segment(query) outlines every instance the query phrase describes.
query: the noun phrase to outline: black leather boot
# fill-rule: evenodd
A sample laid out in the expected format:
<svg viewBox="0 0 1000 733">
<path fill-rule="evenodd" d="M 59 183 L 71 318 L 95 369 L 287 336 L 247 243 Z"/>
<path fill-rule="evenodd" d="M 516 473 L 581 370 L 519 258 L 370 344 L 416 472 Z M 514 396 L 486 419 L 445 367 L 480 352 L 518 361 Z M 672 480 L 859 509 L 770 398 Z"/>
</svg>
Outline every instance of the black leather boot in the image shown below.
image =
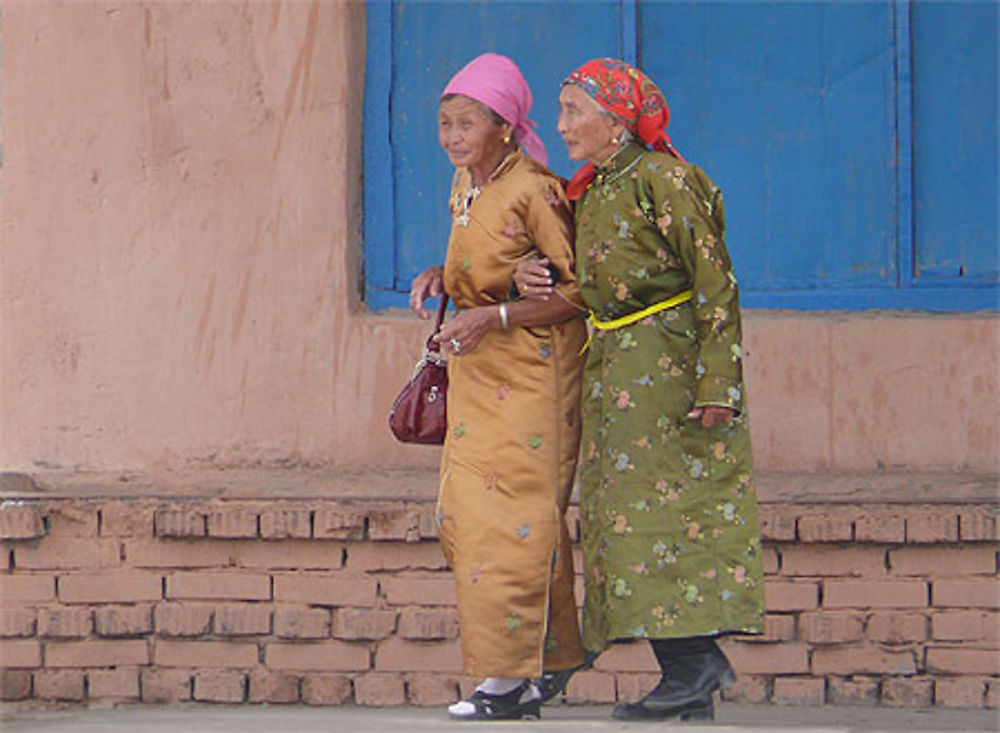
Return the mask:
<svg viewBox="0 0 1000 733">
<path fill-rule="evenodd" d="M 678 639 L 650 640 L 664 675 L 655 689 L 636 703 L 617 705 L 612 714 L 615 718 L 625 720 L 659 720 L 674 717 L 684 720 L 711 720 L 714 716 L 712 693 L 733 683 L 736 678 L 727 659 L 712 637 L 691 637 Z"/>
</svg>

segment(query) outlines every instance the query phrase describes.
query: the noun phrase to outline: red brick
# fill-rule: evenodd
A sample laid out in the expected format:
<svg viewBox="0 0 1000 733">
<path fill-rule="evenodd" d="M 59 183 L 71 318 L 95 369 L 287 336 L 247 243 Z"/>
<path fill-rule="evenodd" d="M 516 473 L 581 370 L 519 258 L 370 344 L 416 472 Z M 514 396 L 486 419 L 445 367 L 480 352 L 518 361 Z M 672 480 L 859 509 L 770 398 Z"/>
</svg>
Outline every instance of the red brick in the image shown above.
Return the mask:
<svg viewBox="0 0 1000 733">
<path fill-rule="evenodd" d="M 459 685 L 456 678 L 434 674 L 423 673 L 410 675 L 407 682 L 408 699 L 409 703 L 416 706 L 444 706 L 456 702 L 459 698 Z"/>
<path fill-rule="evenodd" d="M 396 612 L 392 610 L 341 608 L 333 612 L 333 628 L 332 633 L 335 638 L 346 640 L 380 640 L 390 636 L 396 631 Z"/>
<path fill-rule="evenodd" d="M 732 686 L 722 691 L 722 699 L 727 701 L 750 704 L 760 704 L 768 702 L 770 698 L 768 680 L 767 676 L 741 674 Z"/>
<path fill-rule="evenodd" d="M 823 586 L 823 606 L 829 608 L 899 608 L 926 607 L 928 602 L 927 582 L 915 580 L 884 580 L 878 581 L 856 580 L 826 580 Z"/>
<path fill-rule="evenodd" d="M 907 708 L 930 708 L 933 704 L 933 680 L 925 678 L 905 677 L 889 678 L 883 679 L 881 700 L 884 705 L 892 707 Z"/>
<path fill-rule="evenodd" d="M 278 673 L 272 673 L 256 671 L 250 675 L 248 701 L 252 703 L 299 703 L 300 691 L 300 678 L 296 676 Z"/>
<path fill-rule="evenodd" d="M 594 663 L 594 668 L 599 671 L 614 672 L 648 672 L 655 673 L 661 671 L 653 654 L 649 643 L 642 641 L 633 641 L 631 642 L 614 644 L 602 653 Z"/>
<path fill-rule="evenodd" d="M 265 657 L 265 665 L 272 670 L 336 672 L 366 671 L 370 668 L 368 647 L 365 645 L 351 644 L 339 641 L 325 641 L 321 642 L 297 643 L 274 642 L 266 644 Z"/>
<path fill-rule="evenodd" d="M 41 648 L 38 640 L 6 639 L 0 641 L 0 668 L 35 668 L 41 666 Z"/>
<path fill-rule="evenodd" d="M 94 614 L 97 636 L 108 637 L 137 636 L 151 633 L 153 628 L 152 619 L 152 607 L 147 605 L 138 606 L 109 606 L 96 609 Z"/>
<path fill-rule="evenodd" d="M 868 620 L 866 631 L 866 635 L 868 639 L 888 644 L 897 644 L 923 641 L 927 639 L 927 617 L 921 614 L 909 613 L 880 612 L 871 614 Z"/>
<path fill-rule="evenodd" d="M 331 634 L 331 612 L 325 609 L 317 608 L 279 606 L 274 612 L 274 635 L 280 638 L 298 639 L 321 638 L 328 638 Z"/>
<path fill-rule="evenodd" d="M 938 611 L 931 616 L 932 638 L 936 640 L 957 641 L 997 641 L 999 636 L 1000 621 L 997 614 L 977 610 Z"/>
<path fill-rule="evenodd" d="M 153 669 L 151 670 L 143 670 L 141 674 L 141 697 L 143 702 L 150 703 L 166 703 L 191 700 L 192 682 L 191 678 L 192 674 L 189 670 L 163 669 Z"/>
<path fill-rule="evenodd" d="M 794 541 L 796 537 L 796 523 L 798 514 L 797 509 L 780 506 L 761 504 L 758 513 L 761 533 L 763 541 Z"/>
<path fill-rule="evenodd" d="M 235 564 L 232 560 L 237 541 L 218 540 L 211 542 L 194 539 L 127 538 L 123 542 L 125 561 L 128 565 L 138 568 L 180 568 L 184 569 L 220 567 L 228 567 Z"/>
<path fill-rule="evenodd" d="M 405 639 L 450 639 L 457 638 L 459 631 L 458 615 L 456 609 L 415 607 L 403 609 L 400 615 L 398 631 L 398 635 Z"/>
<path fill-rule="evenodd" d="M 771 580 L 765 582 L 765 606 L 768 611 L 783 611 L 806 610 L 817 608 L 819 602 L 819 585 L 814 582 L 791 582 Z"/>
<path fill-rule="evenodd" d="M 59 578 L 58 587 L 59 600 L 65 603 L 128 603 L 160 600 L 162 596 L 162 577 L 158 574 L 118 571 L 114 572 L 63 575 Z"/>
<path fill-rule="evenodd" d="M 780 705 L 799 706 L 814 706 L 823 704 L 825 697 L 825 681 L 821 678 L 797 677 L 776 677 L 773 682 L 772 702 Z"/>
<path fill-rule="evenodd" d="M 89 503 L 82 503 L 78 504 L 65 501 L 58 501 L 48 505 L 45 511 L 46 534 L 50 537 L 95 537 L 98 533 L 98 515 L 96 506 Z"/>
<path fill-rule="evenodd" d="M 121 700 L 137 700 L 140 694 L 139 683 L 139 671 L 135 669 L 120 668 L 107 670 L 92 670 L 87 673 L 88 689 L 88 697 L 92 700 L 100 699 Z"/>
<path fill-rule="evenodd" d="M 849 541 L 853 540 L 853 510 L 846 509 L 838 513 L 810 514 L 799 517 L 797 521 L 797 532 L 799 541 L 808 543 L 819 542 L 826 542 Z"/>
<path fill-rule="evenodd" d="M 0 603 L 9 604 L 46 602 L 55 600 L 56 584 L 54 575 L 0 575 Z"/>
<path fill-rule="evenodd" d="M 986 682 L 984 678 L 969 677 L 937 678 L 935 684 L 935 702 L 937 707 L 952 708 L 982 708 L 985 702 Z"/>
<path fill-rule="evenodd" d="M 157 639 L 154 644 L 153 653 L 153 666 L 172 667 L 231 668 L 240 669 L 257 667 L 258 661 L 258 649 L 255 643 L 244 642 L 167 640 Z"/>
<path fill-rule="evenodd" d="M 781 558 L 776 548 L 770 547 L 764 547 L 762 550 L 762 564 L 763 570 L 766 575 L 774 575 L 778 573 L 780 568 Z M 577 567 L 583 567 L 581 562 Z"/>
<path fill-rule="evenodd" d="M 351 545 L 347 550 L 346 568 L 358 572 L 389 570 L 445 570 L 449 567 L 439 544 L 435 542 L 405 543 L 390 542 L 368 543 Z"/>
<path fill-rule="evenodd" d="M 997 524 L 996 520 L 995 509 L 984 507 L 980 508 L 966 508 L 960 509 L 959 514 L 960 540 L 965 541 L 994 541 L 998 539 L 996 528 Z"/>
<path fill-rule="evenodd" d="M 378 509 L 369 512 L 369 530 L 368 535 L 370 540 L 381 541 L 398 540 L 415 543 L 420 541 L 422 537 L 430 538 L 434 536 L 432 514 L 427 507 L 416 507 L 407 506 Z"/>
<path fill-rule="evenodd" d="M 15 607 L 9 608 L 0 607 L 0 637 L 22 637 L 33 636 L 36 631 L 36 614 L 32 609 Z"/>
<path fill-rule="evenodd" d="M 300 509 L 283 508 L 264 510 L 260 512 L 260 537 L 267 539 L 284 539 L 295 538 L 306 539 L 311 537 L 312 517 L 311 511 Z"/>
<path fill-rule="evenodd" d="M 168 636 L 200 636 L 208 633 L 212 625 L 213 613 L 213 608 L 207 605 L 192 603 L 163 603 L 156 606 L 154 612 L 155 629 L 158 634 Z"/>
<path fill-rule="evenodd" d="M 903 517 L 895 515 L 873 514 L 867 514 L 856 518 L 855 523 L 855 541 L 860 542 L 883 543 L 901 543 L 905 541 L 905 521 Z"/>
<path fill-rule="evenodd" d="M 926 667 L 929 672 L 966 675 L 1000 675 L 1000 651 L 995 648 L 967 648 L 927 647 L 926 652 Z"/>
<path fill-rule="evenodd" d="M 585 701 L 591 703 L 612 703 L 616 701 L 617 695 L 614 675 L 592 669 L 579 672 L 573 675 L 568 682 L 565 693 L 566 697 L 569 701 Z"/>
<path fill-rule="evenodd" d="M 0 540 L 26 540 L 44 537 L 45 531 L 40 511 L 37 505 L 17 505 L 10 502 L 4 502 L 4 506 L 0 507 Z"/>
<path fill-rule="evenodd" d="M 817 675 L 838 675 L 843 676 L 871 674 L 910 675 L 915 674 L 917 670 L 913 652 L 907 650 L 901 651 L 889 651 L 869 646 L 849 646 L 851 647 L 816 648 L 812 654 L 812 674 Z"/>
<path fill-rule="evenodd" d="M 342 568 L 344 552 L 340 545 L 329 542 L 319 542 L 308 540 L 285 540 L 278 542 L 241 541 L 233 549 L 232 556 L 236 565 L 240 567 L 297 570 L 336 570 Z"/>
<path fill-rule="evenodd" d="M 313 522 L 313 537 L 319 539 L 364 540 L 365 517 L 362 512 L 335 508 L 321 508 L 315 512 Z"/>
<path fill-rule="evenodd" d="M 879 700 L 879 681 L 877 677 L 856 677 L 852 678 L 830 677 L 827 680 L 827 701 L 833 705 L 857 706 L 870 705 L 876 705 Z"/>
<path fill-rule="evenodd" d="M 339 674 L 310 674 L 303 677 L 302 682 L 302 702 L 311 705 L 341 705 L 351 697 L 352 691 L 352 685 L 349 677 Z"/>
<path fill-rule="evenodd" d="M 93 614 L 91 608 L 79 607 L 56 607 L 54 608 L 41 608 L 38 612 L 38 636 L 45 638 L 81 638 L 89 636 L 93 631 Z"/>
<path fill-rule="evenodd" d="M 45 656 L 46 667 L 97 667 L 140 666 L 149 664 L 149 653 L 147 640 L 142 639 L 133 640 L 94 640 L 72 641 L 54 641 L 46 643 Z"/>
<path fill-rule="evenodd" d="M 200 701 L 226 703 L 242 703 L 245 699 L 247 687 L 247 678 L 245 673 L 227 670 L 200 670 L 194 674 L 193 700 Z"/>
<path fill-rule="evenodd" d="M 729 640 L 725 640 L 719 644 L 728 656 L 735 671 L 739 674 L 804 674 L 809 672 L 808 646 L 800 642 L 787 642 L 779 644 L 755 644 Z"/>
<path fill-rule="evenodd" d="M 765 620 L 765 635 L 762 637 L 764 641 L 784 641 L 795 640 L 797 637 L 797 629 L 796 616 L 792 614 L 780 614 L 782 615 L 768 614 Z"/>
<path fill-rule="evenodd" d="M 116 567 L 120 565 L 120 548 L 117 540 L 97 537 L 84 538 L 72 537 L 49 537 L 35 544 L 15 547 L 14 558 L 15 567 L 26 570 L 49 569 L 58 569 L 62 570 L 79 568 L 94 569 Z"/>
<path fill-rule="evenodd" d="M 191 537 L 203 537 L 207 535 L 207 520 L 204 514 L 188 510 L 160 510 L 155 512 L 154 519 L 154 529 L 156 537 L 172 537 L 176 538 Z"/>
<path fill-rule="evenodd" d="M 145 538 L 152 537 L 155 531 L 154 518 L 155 510 L 152 505 L 126 500 L 109 502 L 100 506 L 100 535 L 110 537 L 138 537 Z"/>
<path fill-rule="evenodd" d="M 924 511 L 916 511 L 908 514 L 906 518 L 906 542 L 913 543 L 958 542 L 958 516 L 955 511 L 943 507 Z"/>
<path fill-rule="evenodd" d="M 224 507 L 210 512 L 207 516 L 208 535 L 212 537 L 227 538 L 255 538 L 258 534 L 258 514 L 252 510 L 232 507 Z"/>
<path fill-rule="evenodd" d="M 885 550 L 871 547 L 832 547 L 825 544 L 789 546 L 783 549 L 781 575 L 789 576 L 883 576 L 885 572 Z"/>
<path fill-rule="evenodd" d="M 459 673 L 462 668 L 460 648 L 458 640 L 435 642 L 410 641 L 397 638 L 391 638 L 378 645 L 375 654 L 374 670 L 389 672 L 434 672 Z"/>
<path fill-rule="evenodd" d="M 837 612 L 802 613 L 799 620 L 800 633 L 802 640 L 815 644 L 841 643 L 860 640 L 864 635 L 864 618 L 861 614 Z"/>
<path fill-rule="evenodd" d="M 30 698 L 32 694 L 32 673 L 27 671 L 0 669 L 0 702 L 8 702 L 24 700 Z"/>
<path fill-rule="evenodd" d="M 661 675 L 652 673 L 625 673 L 615 674 L 617 702 L 633 702 L 638 700 L 653 689 L 661 679 Z M 565 699 L 565 693 L 561 696 Z"/>
<path fill-rule="evenodd" d="M 390 605 L 396 606 L 415 605 L 433 606 L 440 605 L 454 606 L 456 602 L 456 595 L 454 579 L 448 574 L 419 574 L 415 573 L 406 576 L 385 578 L 380 583 L 381 589 Z"/>
<path fill-rule="evenodd" d="M 84 675 L 81 671 L 69 670 L 38 670 L 34 676 L 34 685 L 35 697 L 44 700 L 82 701 L 84 697 Z"/>
<path fill-rule="evenodd" d="M 401 674 L 368 673 L 354 677 L 354 691 L 356 704 L 364 706 L 394 706 L 403 704 L 406 702 L 404 680 Z"/>
<path fill-rule="evenodd" d="M 259 635 L 271 633 L 271 604 L 226 604 L 217 607 L 214 614 L 214 629 L 217 636 Z"/>
<path fill-rule="evenodd" d="M 995 609 L 1000 607 L 1000 585 L 994 579 L 949 580 L 934 580 L 932 587 L 932 593 L 933 605 L 939 607 L 966 607 Z"/>
<path fill-rule="evenodd" d="M 330 606 L 351 606 L 370 607 L 375 605 L 377 583 L 368 577 L 345 573 L 307 574 L 303 573 L 292 575 L 274 575 L 274 601 L 279 602 Z"/>
<path fill-rule="evenodd" d="M 1000 708 L 1000 679 L 989 679 L 987 682 L 987 687 L 985 703 L 985 707 L 992 709 L 996 709 Z"/>
<path fill-rule="evenodd" d="M 9 546 L 0 544 L 0 571 L 6 571 L 10 569 L 10 558 L 12 553 L 9 550 Z"/>
<path fill-rule="evenodd" d="M 191 599 L 196 600 L 254 600 L 265 601 L 271 599 L 271 579 L 269 575 L 241 572 L 182 572 L 166 577 L 166 597 L 171 600 Z"/>
<path fill-rule="evenodd" d="M 963 547 L 906 547 L 889 551 L 890 572 L 894 575 L 937 576 L 971 575 L 978 574 L 995 574 L 997 569 L 995 552 L 993 548 L 988 546 L 967 546 Z"/>
</svg>

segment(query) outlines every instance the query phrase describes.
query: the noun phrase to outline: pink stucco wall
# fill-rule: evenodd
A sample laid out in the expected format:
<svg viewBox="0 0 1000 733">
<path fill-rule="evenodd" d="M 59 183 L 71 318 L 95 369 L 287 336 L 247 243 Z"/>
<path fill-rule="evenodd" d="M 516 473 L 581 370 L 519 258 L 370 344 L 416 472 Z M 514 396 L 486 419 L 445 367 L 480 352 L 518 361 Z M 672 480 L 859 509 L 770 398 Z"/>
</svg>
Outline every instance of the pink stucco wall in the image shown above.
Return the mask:
<svg viewBox="0 0 1000 733">
<path fill-rule="evenodd" d="M 350 469 L 434 465 L 436 450 L 395 445 L 384 426 L 387 407 L 419 350 L 426 326 L 405 315 L 372 316 L 360 304 L 361 103 L 363 87 L 364 5 L 357 2 L 34 2 L 4 2 L 2 21 L 2 247 L 0 251 L 0 469 L 68 468 L 102 470 L 170 469 L 204 465 L 320 465 Z M 992 472 L 1000 470 L 998 425 L 1000 328 L 996 316 L 748 314 L 746 318 L 750 392 L 758 465 L 767 470 L 903 470 Z"/>
</svg>

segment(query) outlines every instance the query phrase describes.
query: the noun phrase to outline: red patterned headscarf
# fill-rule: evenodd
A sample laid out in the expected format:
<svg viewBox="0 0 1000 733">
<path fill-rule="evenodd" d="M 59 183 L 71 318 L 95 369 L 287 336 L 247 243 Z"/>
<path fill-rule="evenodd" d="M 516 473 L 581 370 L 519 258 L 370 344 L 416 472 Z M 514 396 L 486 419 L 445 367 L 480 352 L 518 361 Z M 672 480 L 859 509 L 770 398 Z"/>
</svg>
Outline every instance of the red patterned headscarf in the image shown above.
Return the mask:
<svg viewBox="0 0 1000 733">
<path fill-rule="evenodd" d="M 571 73 L 563 83 L 577 85 L 620 122 L 634 135 L 647 145 L 658 151 L 669 153 L 679 159 L 684 160 L 674 147 L 666 131 L 669 120 L 669 107 L 662 93 L 652 80 L 636 68 L 622 61 L 610 58 L 599 58 L 588 62 Z M 593 164 L 588 162 L 573 176 L 566 191 L 570 199 L 579 199 L 596 174 Z"/>
</svg>

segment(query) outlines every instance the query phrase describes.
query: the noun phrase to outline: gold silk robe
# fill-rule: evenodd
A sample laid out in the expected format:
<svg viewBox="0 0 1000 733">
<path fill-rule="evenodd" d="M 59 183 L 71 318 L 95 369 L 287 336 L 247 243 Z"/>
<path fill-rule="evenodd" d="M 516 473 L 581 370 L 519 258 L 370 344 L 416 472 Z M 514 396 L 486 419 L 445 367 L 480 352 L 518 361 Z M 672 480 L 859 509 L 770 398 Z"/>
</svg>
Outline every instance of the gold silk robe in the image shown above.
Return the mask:
<svg viewBox="0 0 1000 733">
<path fill-rule="evenodd" d="M 438 515 L 442 547 L 455 575 L 464 672 L 472 676 L 528 677 L 573 666 L 583 659 L 575 603 L 570 542 L 564 518 L 574 477 L 580 434 L 581 347 L 587 337 L 584 321 L 576 319 L 557 325 L 490 331 L 472 351 L 449 355 L 448 432 L 441 461 Z M 459 310 L 506 301 L 514 267 L 521 260 L 540 253 L 560 269 L 560 294 L 582 308 L 575 279 L 572 214 L 559 179 L 532 159 L 517 153 L 506 159 L 474 198 L 468 171 L 460 169 L 454 178 L 450 203 L 453 223 L 444 270 L 445 289 Z"/>
</svg>

